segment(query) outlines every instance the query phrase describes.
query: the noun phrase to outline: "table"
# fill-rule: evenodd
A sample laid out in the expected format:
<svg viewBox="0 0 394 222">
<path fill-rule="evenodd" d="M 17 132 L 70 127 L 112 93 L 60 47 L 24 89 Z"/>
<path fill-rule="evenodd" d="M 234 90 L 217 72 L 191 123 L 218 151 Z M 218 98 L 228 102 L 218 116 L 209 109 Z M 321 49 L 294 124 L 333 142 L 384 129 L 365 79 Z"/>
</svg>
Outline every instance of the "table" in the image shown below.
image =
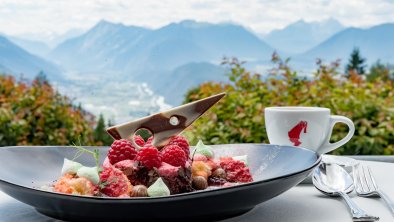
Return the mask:
<svg viewBox="0 0 394 222">
<path fill-rule="evenodd" d="M 222 222 L 237 222 L 241 221 L 256 222 L 266 221 L 273 222 L 286 222 L 309 221 L 326 222 L 339 221 L 343 222 L 352 221 L 350 214 L 344 202 L 339 198 L 335 198 L 324 196 L 319 192 L 310 184 L 302 184 L 293 188 L 281 195 L 271 200 L 257 206 L 251 211 L 243 215 L 225 220 Z M 0 222 L 51 222 L 60 221 L 42 215 L 38 213 L 31 207 L 15 200 L 0 191 Z M 373 162 L 369 161 L 361 161 L 366 165 L 370 166 L 378 185 L 394 200 L 394 163 Z M 351 196 L 356 203 L 368 213 L 379 216 L 381 222 L 385 222 L 394 221 L 394 217 L 384 203 L 380 198 L 368 198 L 358 197 L 353 193 Z"/>
</svg>

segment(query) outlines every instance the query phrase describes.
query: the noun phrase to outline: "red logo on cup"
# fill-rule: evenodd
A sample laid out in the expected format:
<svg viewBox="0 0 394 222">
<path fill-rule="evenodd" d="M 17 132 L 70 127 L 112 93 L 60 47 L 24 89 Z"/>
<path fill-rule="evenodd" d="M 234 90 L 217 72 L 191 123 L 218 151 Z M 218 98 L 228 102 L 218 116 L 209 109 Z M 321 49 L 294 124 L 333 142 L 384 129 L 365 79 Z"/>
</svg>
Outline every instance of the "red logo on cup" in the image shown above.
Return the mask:
<svg viewBox="0 0 394 222">
<path fill-rule="evenodd" d="M 295 146 L 299 146 L 301 144 L 300 137 L 301 131 L 304 130 L 304 133 L 307 133 L 307 121 L 301 121 L 291 129 L 288 133 L 289 139 L 294 145 Z"/>
</svg>

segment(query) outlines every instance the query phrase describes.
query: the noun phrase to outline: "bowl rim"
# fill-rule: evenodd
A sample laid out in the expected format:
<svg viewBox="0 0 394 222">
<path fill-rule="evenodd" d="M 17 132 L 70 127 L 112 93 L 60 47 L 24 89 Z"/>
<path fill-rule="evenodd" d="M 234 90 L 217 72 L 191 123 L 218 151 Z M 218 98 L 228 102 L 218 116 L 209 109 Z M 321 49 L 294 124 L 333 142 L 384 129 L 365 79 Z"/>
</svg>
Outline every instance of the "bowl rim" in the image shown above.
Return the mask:
<svg viewBox="0 0 394 222">
<path fill-rule="evenodd" d="M 255 186 L 260 184 L 269 182 L 294 176 L 315 168 L 322 160 L 322 156 L 314 151 L 301 147 L 297 147 L 285 145 L 268 144 L 260 143 L 232 143 L 230 144 L 223 144 L 211 145 L 209 146 L 240 145 L 261 145 L 273 147 L 280 147 L 288 149 L 293 149 L 293 148 L 307 152 L 313 153 L 317 158 L 313 164 L 305 169 L 283 175 L 262 180 L 239 184 L 234 186 L 226 187 L 221 187 L 216 189 L 204 190 L 199 190 L 191 192 L 176 194 L 167 196 L 157 197 L 137 197 L 129 198 L 109 197 L 105 197 L 87 196 L 81 195 L 67 194 L 44 190 L 32 187 L 25 186 L 7 181 L 0 178 L 0 182 L 8 185 L 13 186 L 30 191 L 35 192 L 43 193 L 45 195 L 57 196 L 60 198 L 66 198 L 66 197 L 89 201 L 94 201 L 107 202 L 109 203 L 114 202 L 118 203 L 125 202 L 130 203 L 128 202 L 165 201 L 173 201 L 192 198 L 197 195 L 197 197 L 205 194 L 209 194 L 217 192 L 230 192 L 234 190 L 241 189 L 247 189 L 248 187 Z M 5 146 L 0 148 L 0 154 L 2 149 L 14 149 L 24 147 L 29 148 L 33 147 L 36 149 L 39 147 L 43 148 L 66 147 L 71 147 L 69 146 Z M 109 148 L 106 146 L 82 146 L 88 148 Z M 193 146 L 189 146 L 192 148 Z"/>
</svg>

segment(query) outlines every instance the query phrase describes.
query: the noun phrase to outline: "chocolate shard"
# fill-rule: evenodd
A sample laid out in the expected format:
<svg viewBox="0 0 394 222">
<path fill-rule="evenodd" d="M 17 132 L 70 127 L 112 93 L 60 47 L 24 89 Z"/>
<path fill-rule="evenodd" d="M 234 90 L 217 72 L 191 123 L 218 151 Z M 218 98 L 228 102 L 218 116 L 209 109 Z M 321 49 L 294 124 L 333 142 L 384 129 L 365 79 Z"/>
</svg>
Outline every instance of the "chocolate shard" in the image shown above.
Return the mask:
<svg viewBox="0 0 394 222">
<path fill-rule="evenodd" d="M 226 93 L 221 93 L 216 95 L 176 107 L 166 111 L 158 113 L 139 119 L 114 126 L 108 128 L 107 131 L 114 139 L 128 139 L 137 147 L 139 146 L 133 141 L 133 136 L 136 131 L 140 129 L 147 129 L 152 133 L 153 137 L 152 145 L 153 145 L 159 148 L 167 144 L 171 137 L 176 136 L 189 126 L 222 98 L 224 97 Z"/>
</svg>

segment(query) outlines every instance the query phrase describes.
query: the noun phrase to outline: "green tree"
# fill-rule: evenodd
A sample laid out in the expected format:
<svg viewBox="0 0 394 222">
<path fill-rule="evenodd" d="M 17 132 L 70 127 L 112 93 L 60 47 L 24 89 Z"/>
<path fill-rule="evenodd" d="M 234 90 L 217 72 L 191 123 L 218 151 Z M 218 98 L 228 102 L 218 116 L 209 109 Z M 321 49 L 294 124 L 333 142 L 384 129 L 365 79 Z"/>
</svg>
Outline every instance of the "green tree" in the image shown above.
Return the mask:
<svg viewBox="0 0 394 222">
<path fill-rule="evenodd" d="M 366 77 L 368 81 L 372 81 L 378 78 L 380 78 L 383 80 L 394 80 L 394 72 L 393 67 L 392 67 L 388 64 L 382 64 L 379 59 L 375 64 L 372 65 L 369 72 L 366 76 Z"/>
<path fill-rule="evenodd" d="M 92 124 L 87 117 L 84 112 L 75 108 L 71 100 L 67 97 L 60 94 L 50 85 L 45 83 L 45 78 L 39 76 L 38 81 L 27 82 L 23 81 L 16 81 L 13 76 L 0 75 L 0 146 L 29 145 L 69 145 L 78 140 L 84 145 L 94 145 Z"/>
<path fill-rule="evenodd" d="M 106 131 L 106 129 L 104 117 L 101 113 L 99 116 L 99 119 L 96 127 L 94 131 L 94 140 L 100 144 L 103 145 L 112 145 L 110 144 L 114 141 L 113 140 L 108 134 Z"/>
<path fill-rule="evenodd" d="M 348 76 L 350 72 L 354 72 L 359 75 L 361 75 L 365 74 L 365 72 L 366 64 L 365 66 L 366 59 L 361 57 L 360 51 L 358 48 L 354 48 L 350 56 L 350 58 L 345 71 Z"/>
<path fill-rule="evenodd" d="M 185 102 L 191 102 L 221 92 L 227 92 L 226 96 L 203 116 L 186 130 L 185 134 L 193 145 L 200 139 L 209 144 L 246 143 L 269 143 L 264 123 L 264 108 L 270 106 L 317 106 L 330 108 L 333 114 L 346 116 L 353 120 L 356 130 L 352 139 L 342 147 L 335 150 L 333 154 L 353 155 L 358 154 L 372 155 L 383 154 L 394 155 L 394 81 L 384 81 L 379 78 L 369 83 L 358 75 L 350 75 L 349 79 L 336 78 L 342 74 L 337 71 L 340 66 L 339 61 L 327 65 L 319 62 L 313 77 L 309 79 L 300 78 L 299 74 L 292 69 L 276 55 L 272 58 L 276 65 L 262 81 L 260 74 L 247 71 L 238 60 L 225 61 L 228 67 L 230 84 L 211 82 L 206 82 L 188 92 Z M 341 139 L 347 134 L 348 130 L 344 124 L 336 124 L 331 138 L 333 142 Z"/>
<path fill-rule="evenodd" d="M 50 84 L 48 79 L 45 73 L 46 72 L 40 71 L 37 75 L 34 80 L 35 83 L 39 85 L 48 85 Z"/>
</svg>

